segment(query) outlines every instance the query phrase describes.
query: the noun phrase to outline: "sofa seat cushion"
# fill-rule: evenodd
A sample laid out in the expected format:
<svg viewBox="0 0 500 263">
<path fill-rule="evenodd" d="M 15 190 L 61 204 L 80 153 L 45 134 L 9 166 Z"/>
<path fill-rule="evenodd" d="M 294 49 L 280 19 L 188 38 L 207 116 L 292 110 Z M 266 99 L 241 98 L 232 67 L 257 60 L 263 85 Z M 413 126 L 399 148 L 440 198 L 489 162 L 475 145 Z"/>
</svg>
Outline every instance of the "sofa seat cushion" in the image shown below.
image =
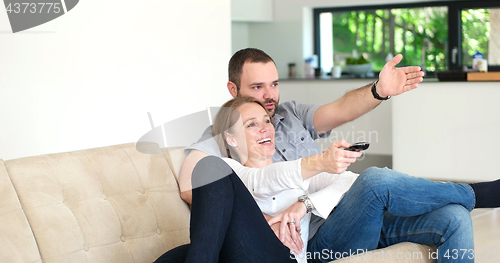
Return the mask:
<svg viewBox="0 0 500 263">
<path fill-rule="evenodd" d="M 177 182 L 166 156 L 161 154 L 143 154 L 137 151 L 134 144 L 121 145 L 64 153 L 18 159 L 5 162 L 6 169 L 10 176 L 35 237 L 43 262 L 151 262 L 169 249 L 189 242 L 189 208 L 180 198 Z"/>
<path fill-rule="evenodd" d="M 390 263 L 395 262 L 402 263 L 400 262 L 409 263 L 433 263 L 433 259 L 429 259 L 430 253 L 432 253 L 436 250 L 432 247 L 408 242 L 404 242 L 390 246 L 386 248 L 365 252 L 338 260 L 331 262 L 337 262 L 368 263 L 368 262 L 372 263 L 376 262 L 381 263 Z"/>
</svg>

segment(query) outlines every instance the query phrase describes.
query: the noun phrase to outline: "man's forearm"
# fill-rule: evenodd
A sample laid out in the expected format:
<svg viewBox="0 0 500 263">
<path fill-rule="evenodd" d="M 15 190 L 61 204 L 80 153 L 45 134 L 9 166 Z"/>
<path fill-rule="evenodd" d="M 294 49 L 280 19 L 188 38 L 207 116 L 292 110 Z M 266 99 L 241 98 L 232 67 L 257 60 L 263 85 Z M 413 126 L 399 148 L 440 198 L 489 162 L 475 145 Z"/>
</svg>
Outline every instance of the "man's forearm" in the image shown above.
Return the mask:
<svg viewBox="0 0 500 263">
<path fill-rule="evenodd" d="M 314 126 L 319 135 L 331 130 L 345 123 L 352 121 L 365 114 L 379 105 L 381 101 L 374 98 L 371 92 L 371 87 L 373 83 L 371 83 L 365 86 L 349 92 L 339 99 L 331 103 L 319 107 L 314 116 Z"/>
</svg>

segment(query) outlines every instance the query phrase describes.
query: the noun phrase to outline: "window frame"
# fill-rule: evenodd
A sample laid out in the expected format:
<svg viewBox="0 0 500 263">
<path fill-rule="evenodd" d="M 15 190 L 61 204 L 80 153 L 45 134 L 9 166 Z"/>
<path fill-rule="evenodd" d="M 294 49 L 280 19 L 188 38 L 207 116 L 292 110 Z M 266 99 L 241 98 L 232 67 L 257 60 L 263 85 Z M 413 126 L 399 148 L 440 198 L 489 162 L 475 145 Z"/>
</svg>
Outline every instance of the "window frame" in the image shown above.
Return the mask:
<svg viewBox="0 0 500 263">
<path fill-rule="evenodd" d="M 382 9 L 405 8 L 432 7 L 437 6 L 448 6 L 448 51 L 447 58 L 449 67 L 448 70 L 462 70 L 463 65 L 462 64 L 462 30 L 461 11 L 465 9 L 498 8 L 500 7 L 500 1 L 496 2 L 487 0 L 478 0 L 474 1 L 467 0 L 463 1 L 439 1 L 412 3 L 391 4 L 369 5 L 365 5 L 342 7 L 337 7 L 313 8 L 314 52 L 318 57 L 318 64 L 321 65 L 320 30 L 320 14 L 326 12 L 338 12 L 361 11 Z M 457 48 L 457 58 L 456 63 L 452 63 L 453 46 Z M 500 65 L 489 65 L 488 70 L 491 71 L 500 71 Z"/>
</svg>

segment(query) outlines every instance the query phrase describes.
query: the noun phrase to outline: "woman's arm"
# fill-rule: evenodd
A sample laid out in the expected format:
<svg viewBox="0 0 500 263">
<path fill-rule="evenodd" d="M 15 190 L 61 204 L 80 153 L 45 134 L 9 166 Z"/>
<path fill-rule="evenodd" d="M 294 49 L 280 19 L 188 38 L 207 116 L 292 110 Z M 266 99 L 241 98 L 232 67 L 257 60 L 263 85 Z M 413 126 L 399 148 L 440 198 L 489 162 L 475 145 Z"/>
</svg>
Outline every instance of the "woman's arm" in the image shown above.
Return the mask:
<svg viewBox="0 0 500 263">
<path fill-rule="evenodd" d="M 303 181 L 316 175 L 322 172 L 326 172 L 332 174 L 338 174 L 344 172 L 351 163 L 355 162 L 357 158 L 361 156 L 362 152 L 353 152 L 341 149 L 351 145 L 344 140 L 333 143 L 324 153 L 293 161 L 275 163 L 262 168 L 254 168 L 246 167 L 233 159 L 223 158 L 232 168 L 245 184 L 252 194 L 264 197 L 280 191 L 291 189 L 304 189 Z"/>
<path fill-rule="evenodd" d="M 301 164 L 301 170 L 303 179 L 309 178 L 322 172 L 326 172 L 332 174 L 339 174 L 343 173 L 347 169 L 349 165 L 355 162 L 362 154 L 361 152 L 355 152 L 343 150 L 342 148 L 346 148 L 352 146 L 344 140 L 342 140 L 333 143 L 326 151 L 321 154 L 310 156 L 302 159 Z"/>
</svg>

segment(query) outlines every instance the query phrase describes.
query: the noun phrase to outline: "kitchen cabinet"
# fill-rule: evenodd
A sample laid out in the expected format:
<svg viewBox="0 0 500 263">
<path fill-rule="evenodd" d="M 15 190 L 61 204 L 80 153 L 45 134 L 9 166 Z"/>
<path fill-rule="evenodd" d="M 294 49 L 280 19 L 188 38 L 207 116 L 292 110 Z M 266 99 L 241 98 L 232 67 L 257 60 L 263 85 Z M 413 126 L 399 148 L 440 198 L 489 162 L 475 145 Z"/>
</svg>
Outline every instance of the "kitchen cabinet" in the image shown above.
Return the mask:
<svg viewBox="0 0 500 263">
<path fill-rule="evenodd" d="M 500 82 L 423 82 L 417 89 L 393 98 L 392 104 L 393 150 L 393 169 L 415 176 L 444 181 L 472 182 L 486 180 L 494 180 L 499 178 L 498 170 L 500 142 L 500 104 L 498 100 L 500 96 Z"/>
<path fill-rule="evenodd" d="M 373 110 L 354 121 L 345 124 L 333 130 L 330 138 L 317 140 L 317 144 L 324 150 L 333 142 L 343 138 L 349 142 L 368 141 L 372 144 L 365 155 L 392 156 L 392 166 L 395 170 L 415 176 L 435 180 L 462 182 L 472 182 L 498 179 L 498 169 L 500 142 L 499 136 L 500 132 L 500 82 L 440 82 L 426 79 L 418 88 L 383 102 Z M 375 79 L 345 79 L 333 80 L 280 80 L 280 101 L 296 100 L 302 103 L 317 104 L 325 104 L 340 98 L 348 91 L 366 85 Z"/>
<path fill-rule="evenodd" d="M 273 0 L 231 0 L 231 17 L 232 21 L 239 22 L 271 22 L 273 19 Z"/>
</svg>

